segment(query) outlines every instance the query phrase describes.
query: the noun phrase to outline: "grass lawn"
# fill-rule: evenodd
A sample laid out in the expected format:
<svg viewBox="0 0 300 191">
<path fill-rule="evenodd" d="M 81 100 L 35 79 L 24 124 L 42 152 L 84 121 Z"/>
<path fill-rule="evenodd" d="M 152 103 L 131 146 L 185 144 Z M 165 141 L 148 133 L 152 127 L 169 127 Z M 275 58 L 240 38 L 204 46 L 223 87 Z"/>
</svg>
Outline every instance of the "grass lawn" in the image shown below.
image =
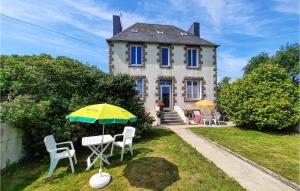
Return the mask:
<svg viewBox="0 0 300 191">
<path fill-rule="evenodd" d="M 284 135 L 278 134 L 270 134 L 256 131 L 252 130 L 245 130 L 233 127 L 228 127 L 224 128 L 190 128 L 194 133 L 199 134 L 208 138 L 213 141 L 218 143 L 247 158 L 254 161 L 259 164 L 281 175 L 286 178 L 291 180 L 299 184 L 300 182 L 300 162 L 299 164 L 300 158 L 300 138 L 299 134 L 288 134 Z"/>
<path fill-rule="evenodd" d="M 114 155 L 109 159 L 112 164 L 109 166 L 105 166 L 104 171 L 109 172 L 112 177 L 112 181 L 104 190 L 205 190 L 226 190 L 230 191 L 239 190 L 244 190 L 236 181 L 229 177 L 219 169 L 212 163 L 208 161 L 194 149 L 169 130 L 165 129 L 153 129 L 143 141 L 134 145 L 134 155 L 132 159 L 128 152 L 124 155 L 124 161 L 121 163 L 119 154 Z M 94 168 L 87 172 L 84 171 L 86 166 L 86 158 L 89 153 L 86 149 L 81 148 L 77 149 L 79 162 L 75 167 L 76 173 L 72 174 L 68 165 L 67 160 L 60 162 L 58 167 L 51 178 L 47 178 L 47 173 L 49 165 L 48 157 L 38 162 L 28 162 L 10 167 L 1 177 L 2 181 L 1 190 L 92 190 L 88 183 L 91 176 L 98 172 L 98 168 Z"/>
</svg>

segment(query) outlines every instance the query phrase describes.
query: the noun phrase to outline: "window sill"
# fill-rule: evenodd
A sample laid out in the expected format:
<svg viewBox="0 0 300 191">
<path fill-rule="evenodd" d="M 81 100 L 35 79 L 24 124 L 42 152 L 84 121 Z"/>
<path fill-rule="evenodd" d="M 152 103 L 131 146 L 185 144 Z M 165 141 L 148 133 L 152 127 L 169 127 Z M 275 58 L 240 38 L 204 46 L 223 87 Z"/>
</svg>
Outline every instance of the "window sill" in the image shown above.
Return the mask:
<svg viewBox="0 0 300 191">
<path fill-rule="evenodd" d="M 136 96 L 139 100 L 140 102 L 144 102 L 145 101 L 144 96 L 136 95 Z"/>
<path fill-rule="evenodd" d="M 171 65 L 166 66 L 160 65 L 160 68 L 168 68 L 166 69 L 171 68 Z"/>
<path fill-rule="evenodd" d="M 200 66 L 195 67 L 187 66 L 186 65 L 186 69 L 200 69 Z"/>
<path fill-rule="evenodd" d="M 129 67 L 145 67 L 145 65 L 143 64 L 137 65 L 139 64 L 129 64 Z"/>
</svg>

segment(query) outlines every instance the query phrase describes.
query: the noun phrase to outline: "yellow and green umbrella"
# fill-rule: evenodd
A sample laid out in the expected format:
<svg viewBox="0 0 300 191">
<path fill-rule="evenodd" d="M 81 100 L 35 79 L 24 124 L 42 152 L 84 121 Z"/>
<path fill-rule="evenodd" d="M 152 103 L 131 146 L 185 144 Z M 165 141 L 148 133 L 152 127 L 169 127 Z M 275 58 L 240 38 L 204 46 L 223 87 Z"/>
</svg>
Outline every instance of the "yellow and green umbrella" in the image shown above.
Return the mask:
<svg viewBox="0 0 300 191">
<path fill-rule="evenodd" d="M 65 118 L 69 119 L 72 122 L 77 122 L 94 123 L 97 121 L 101 124 L 103 124 L 102 132 L 102 138 L 104 136 L 104 130 L 105 124 L 124 123 L 132 122 L 136 122 L 137 118 L 133 114 L 126 110 L 120 107 L 108 104 L 98 104 L 94 105 L 91 105 L 80 109 L 70 114 Z M 102 173 L 102 156 L 100 158 L 100 165 L 99 174 L 94 175 L 91 179 L 96 176 L 97 182 L 101 182 L 104 186 L 109 183 L 110 179 L 110 175 L 107 173 Z M 102 151 L 103 149 L 103 138 L 102 139 L 101 150 Z"/>
<path fill-rule="evenodd" d="M 134 122 L 138 119 L 133 114 L 126 110 L 120 107 L 109 104 L 96 104 L 94 105 L 87 106 L 76 111 L 70 114 L 65 118 L 69 119 L 72 122 L 77 122 L 94 123 L 97 121 L 101 124 L 125 123 L 127 123 L 128 121 L 133 122 Z"/>
<path fill-rule="evenodd" d="M 213 102 L 209 100 L 201 100 L 197 102 L 196 101 L 195 105 L 200 108 L 204 108 L 213 109 L 215 108 L 215 106 L 214 102 Z"/>
</svg>

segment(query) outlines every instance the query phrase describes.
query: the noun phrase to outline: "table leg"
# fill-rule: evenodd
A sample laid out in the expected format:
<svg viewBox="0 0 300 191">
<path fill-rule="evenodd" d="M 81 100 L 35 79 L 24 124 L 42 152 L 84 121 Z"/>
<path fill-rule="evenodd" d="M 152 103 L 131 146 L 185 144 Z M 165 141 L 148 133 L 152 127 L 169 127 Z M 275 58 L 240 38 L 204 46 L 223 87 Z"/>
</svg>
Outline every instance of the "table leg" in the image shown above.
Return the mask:
<svg viewBox="0 0 300 191">
<path fill-rule="evenodd" d="M 98 158 L 99 160 L 101 156 L 103 163 L 104 161 L 107 165 L 111 165 L 110 164 L 108 160 L 106 155 L 102 153 L 107 149 L 110 144 L 109 142 L 103 149 L 102 151 L 99 151 L 100 145 L 96 147 L 97 146 L 87 146 L 92 150 L 92 154 L 88 157 L 87 162 L 87 166 L 86 171 L 90 170 L 91 168 L 97 160 Z M 94 155 L 96 155 L 96 157 L 91 164 L 91 157 Z"/>
</svg>

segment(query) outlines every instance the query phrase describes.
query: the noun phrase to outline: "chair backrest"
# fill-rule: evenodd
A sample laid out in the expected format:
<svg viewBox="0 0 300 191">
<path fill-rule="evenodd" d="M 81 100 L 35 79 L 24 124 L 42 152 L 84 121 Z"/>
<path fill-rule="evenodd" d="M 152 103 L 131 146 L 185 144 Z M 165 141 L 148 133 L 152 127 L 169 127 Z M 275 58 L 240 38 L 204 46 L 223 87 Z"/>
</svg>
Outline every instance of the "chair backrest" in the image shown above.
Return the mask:
<svg viewBox="0 0 300 191">
<path fill-rule="evenodd" d="M 195 116 L 200 115 L 200 112 L 198 111 L 193 111 Z"/>
<path fill-rule="evenodd" d="M 206 120 L 210 120 L 212 118 L 211 111 L 209 110 L 204 110 L 203 113 L 203 118 L 208 119 Z"/>
<path fill-rule="evenodd" d="M 133 138 L 135 135 L 135 128 L 133 127 L 128 126 L 126 127 L 125 127 L 123 132 L 125 143 L 131 142 L 132 143 Z"/>
<path fill-rule="evenodd" d="M 44 140 L 45 145 L 47 150 L 50 154 L 50 157 L 53 153 L 55 156 L 56 152 L 51 152 L 49 151 L 58 148 L 56 147 L 56 143 L 53 135 L 49 135 L 45 137 Z"/>
</svg>

